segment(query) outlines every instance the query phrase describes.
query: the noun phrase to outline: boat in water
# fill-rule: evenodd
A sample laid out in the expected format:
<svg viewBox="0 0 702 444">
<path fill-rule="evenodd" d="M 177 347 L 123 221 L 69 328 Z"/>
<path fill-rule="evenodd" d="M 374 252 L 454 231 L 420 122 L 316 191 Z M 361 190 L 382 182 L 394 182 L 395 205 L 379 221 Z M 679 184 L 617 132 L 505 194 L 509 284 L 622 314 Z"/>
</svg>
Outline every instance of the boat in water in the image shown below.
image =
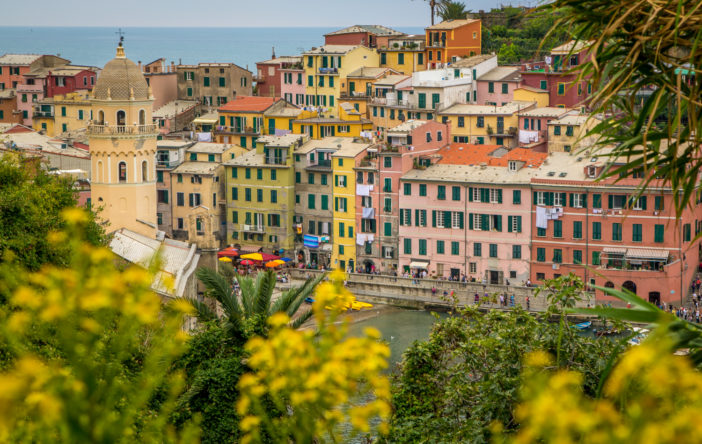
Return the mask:
<svg viewBox="0 0 702 444">
<path fill-rule="evenodd" d="M 591 327 L 592 323 L 591 321 L 585 321 L 587 322 L 583 322 L 576 324 L 573 325 L 574 328 L 580 330 L 585 330 Z"/>
</svg>

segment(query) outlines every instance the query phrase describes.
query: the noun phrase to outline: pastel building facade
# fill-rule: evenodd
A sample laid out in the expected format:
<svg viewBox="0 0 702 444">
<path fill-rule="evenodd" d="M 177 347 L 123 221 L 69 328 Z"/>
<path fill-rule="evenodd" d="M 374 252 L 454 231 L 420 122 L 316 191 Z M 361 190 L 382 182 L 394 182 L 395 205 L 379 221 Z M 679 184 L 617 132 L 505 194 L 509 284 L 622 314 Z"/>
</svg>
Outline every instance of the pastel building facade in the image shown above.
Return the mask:
<svg viewBox="0 0 702 444">
<path fill-rule="evenodd" d="M 384 67 L 389 68 L 406 75 L 410 75 L 414 72 L 426 69 L 424 64 L 425 50 L 425 35 L 403 35 L 405 36 L 389 37 L 387 47 L 379 47 L 378 51 L 380 55 L 380 67 Z"/>
<path fill-rule="evenodd" d="M 521 112 L 531 109 L 536 106 L 536 102 L 511 102 L 503 106 L 478 105 L 466 104 L 456 104 L 437 113 L 441 121 L 450 125 L 453 143 L 485 144 L 493 144 L 508 147 L 515 147 L 518 143 L 518 132 L 519 116 Z"/>
<path fill-rule="evenodd" d="M 305 72 L 301 65 L 298 67 L 283 68 L 280 70 L 282 78 L 281 89 L 281 97 L 290 103 L 301 107 L 305 105 L 308 101 L 306 97 Z"/>
<path fill-rule="evenodd" d="M 356 226 L 362 241 L 357 248 L 357 265 L 366 271 L 376 270 L 391 272 L 398 270 L 398 252 L 400 212 L 399 200 L 402 192 L 400 180 L 402 176 L 416 166 L 427 160 L 450 140 L 447 126 L 434 121 L 410 120 L 390 129 L 388 133 L 388 146 L 377 146 L 378 153 L 369 153 L 356 169 L 357 195 L 356 206 L 362 210 L 357 212 Z"/>
<path fill-rule="evenodd" d="M 347 80 L 348 74 L 362 67 L 379 67 L 379 57 L 377 51 L 364 46 L 356 45 L 325 45 L 304 53 L 303 61 L 306 78 L 306 89 L 307 101 L 304 105 L 321 107 L 333 117 L 337 116 L 337 104 L 342 92 L 347 90 Z"/>
<path fill-rule="evenodd" d="M 519 134 L 518 145 L 522 147 L 526 147 L 543 152 L 548 152 L 549 130 L 549 122 L 556 120 L 565 115 L 567 110 L 556 107 L 537 107 L 519 113 Z"/>
<path fill-rule="evenodd" d="M 172 206 L 175 198 L 173 194 L 171 185 L 172 179 L 171 171 L 186 160 L 185 150 L 194 144 L 194 142 L 175 140 L 157 140 L 156 172 L 157 212 L 157 219 L 158 229 L 164 232 L 169 237 L 173 237 L 173 215 Z"/>
<path fill-rule="evenodd" d="M 387 46 L 388 39 L 404 35 L 403 33 L 381 25 L 354 25 L 324 35 L 325 39 L 325 45 L 362 45 L 371 48 L 378 48 Z"/>
<path fill-rule="evenodd" d="M 480 19 L 466 19 L 460 20 L 448 20 L 425 28 L 426 59 L 427 69 L 431 69 L 441 67 L 460 59 L 480 54 L 481 50 L 482 28 Z"/>
<path fill-rule="evenodd" d="M 514 100 L 514 90 L 520 86 L 521 82 L 521 75 L 517 67 L 505 67 L 496 67 L 481 76 L 477 78 L 476 84 L 477 88 L 477 99 L 481 105 L 495 105 L 502 106 Z"/>
<path fill-rule="evenodd" d="M 610 179 L 596 182 L 604 167 L 604 162 L 589 158 L 577 158 L 567 153 L 552 153 L 548 170 L 559 172 L 555 175 L 542 174 L 532 179 L 534 206 L 533 214 L 531 279 L 535 284 L 572 272 L 582 278 L 587 284 L 615 288 L 625 288 L 650 302 L 678 305 L 687 296 L 688 286 L 700 262 L 700 240 L 692 240 L 699 231 L 702 209 L 698 203 L 686 209 L 678 222 L 675 218 L 673 208 L 673 194 L 669 188 L 655 180 L 638 199 L 635 190 L 642 179 L 626 178 L 615 183 Z M 596 296 L 598 302 L 617 303 L 597 289 Z M 557 214 L 539 222 L 538 218 L 544 214 L 551 215 L 555 210 Z"/>
<path fill-rule="evenodd" d="M 290 56 L 274 57 L 272 59 L 256 63 L 257 70 L 256 79 L 256 91 L 258 96 L 267 97 L 284 97 L 282 90 L 282 85 L 290 80 L 287 72 L 283 75 L 283 70 L 293 69 L 302 70 L 301 56 Z M 289 102 L 293 103 L 293 100 L 286 98 Z"/>
<path fill-rule="evenodd" d="M 295 205 L 295 186 L 294 151 L 308 140 L 308 136 L 297 134 L 289 134 L 281 136 L 263 136 L 255 149 L 226 162 L 227 214 L 228 239 L 227 243 L 240 247 L 242 251 L 253 252 L 261 250 L 268 253 L 280 254 L 292 258 L 294 250 L 296 231 L 294 227 Z"/>
</svg>

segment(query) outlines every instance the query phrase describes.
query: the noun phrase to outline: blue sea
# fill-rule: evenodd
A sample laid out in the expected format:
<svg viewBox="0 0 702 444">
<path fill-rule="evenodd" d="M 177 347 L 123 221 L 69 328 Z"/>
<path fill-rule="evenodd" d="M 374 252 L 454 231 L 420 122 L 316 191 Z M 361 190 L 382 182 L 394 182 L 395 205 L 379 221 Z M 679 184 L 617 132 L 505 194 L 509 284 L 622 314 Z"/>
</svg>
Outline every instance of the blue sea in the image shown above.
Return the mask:
<svg viewBox="0 0 702 444">
<path fill-rule="evenodd" d="M 324 34 L 340 28 L 310 27 L 266 28 L 162 28 L 128 27 L 122 28 L 125 40 L 124 44 L 127 57 L 136 62 L 148 63 L 162 57 L 169 63 L 195 64 L 201 62 L 233 62 L 254 72 L 256 62 L 270 59 L 273 46 L 277 55 L 295 55 L 324 43 Z M 27 53 L 58 54 L 75 64 L 101 67 L 114 56 L 118 40 L 117 28 L 96 27 L 10 27 L 2 26 L 0 30 L 0 55 L 6 53 Z M 397 30 L 409 33 L 423 33 L 423 27 L 398 27 Z"/>
</svg>

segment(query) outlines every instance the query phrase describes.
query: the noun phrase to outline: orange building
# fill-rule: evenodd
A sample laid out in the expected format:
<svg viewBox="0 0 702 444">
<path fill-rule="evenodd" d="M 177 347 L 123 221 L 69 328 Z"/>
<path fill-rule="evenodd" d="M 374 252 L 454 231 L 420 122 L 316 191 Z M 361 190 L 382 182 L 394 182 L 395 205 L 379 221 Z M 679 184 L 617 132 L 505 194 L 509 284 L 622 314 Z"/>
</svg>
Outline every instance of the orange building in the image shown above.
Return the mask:
<svg viewBox="0 0 702 444">
<path fill-rule="evenodd" d="M 446 63 L 453 63 L 458 59 L 477 55 L 481 53 L 481 41 L 482 33 L 481 20 L 468 18 L 461 20 L 448 20 L 429 27 L 425 28 L 426 36 L 426 55 L 425 60 L 427 69 L 432 69 L 446 66 Z"/>
</svg>

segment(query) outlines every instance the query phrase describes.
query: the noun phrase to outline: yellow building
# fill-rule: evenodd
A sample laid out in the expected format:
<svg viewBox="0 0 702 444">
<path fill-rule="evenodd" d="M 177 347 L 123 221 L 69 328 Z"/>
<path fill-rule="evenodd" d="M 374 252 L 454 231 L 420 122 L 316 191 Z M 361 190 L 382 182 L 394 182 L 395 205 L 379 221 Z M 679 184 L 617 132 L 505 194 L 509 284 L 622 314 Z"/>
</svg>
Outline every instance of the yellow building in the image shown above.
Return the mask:
<svg viewBox="0 0 702 444">
<path fill-rule="evenodd" d="M 228 244 L 238 245 L 242 251 L 255 252 L 261 249 L 268 253 L 281 254 L 292 258 L 294 245 L 295 181 L 293 151 L 310 139 L 306 136 L 299 134 L 288 134 L 281 136 L 261 136 L 257 148 L 226 162 L 226 171 Z"/>
<path fill-rule="evenodd" d="M 577 152 L 580 148 L 594 144 L 595 141 L 586 136 L 587 132 L 601 121 L 587 114 L 580 114 L 576 111 L 572 111 L 557 119 L 552 120 L 548 122 L 548 152 Z"/>
<path fill-rule="evenodd" d="M 371 121 L 362 117 L 361 113 L 354 108 L 351 104 L 345 102 L 338 105 L 337 112 L 338 117 L 329 116 L 325 115 L 317 117 L 295 120 L 292 121 L 293 129 L 293 133 L 300 134 L 307 134 L 313 139 L 319 139 L 332 136 L 353 137 L 361 137 L 363 131 L 372 131 L 373 126 Z"/>
<path fill-rule="evenodd" d="M 457 104 L 437 113 L 438 119 L 443 123 L 448 123 L 451 127 L 452 142 L 457 143 L 500 145 L 510 148 L 518 145 L 518 135 L 519 113 L 535 107 L 535 102 L 518 102 L 514 101 L 502 106 Z"/>
<path fill-rule="evenodd" d="M 154 239 L 157 231 L 156 164 L 156 144 L 158 129 L 152 122 L 152 112 L 153 96 L 139 67 L 125 56 L 121 42 L 117 49 L 116 57 L 106 64 L 97 80 L 91 101 L 92 113 L 95 118 L 87 130 L 90 145 L 92 174 L 91 187 L 92 204 L 102 208 L 97 217 L 109 224 L 107 231 L 111 232 L 124 228 Z"/>
<path fill-rule="evenodd" d="M 362 67 L 348 74 L 346 83 L 347 87 L 341 94 L 340 100 L 352 104 L 356 110 L 360 112 L 363 116 L 368 117 L 367 102 L 373 94 L 372 86 L 375 81 L 382 79 L 390 75 L 398 74 L 398 72 L 388 68 L 366 67 Z"/>
<path fill-rule="evenodd" d="M 170 172 L 171 176 L 170 180 L 173 198 L 171 214 L 174 238 L 194 242 L 202 249 L 218 249 L 226 238 L 225 211 L 226 207 L 225 182 L 223 162 L 233 159 L 247 152 L 244 148 L 233 145 L 199 142 L 186 150 L 186 161 Z"/>
<path fill-rule="evenodd" d="M 34 107 L 33 122 L 33 126 L 36 131 L 44 130 L 47 136 L 55 136 L 59 134 L 82 129 L 87 127 L 92 118 L 91 102 L 87 91 L 82 90 L 62 95 L 56 95 L 52 98 L 46 98 L 38 101 Z"/>
<path fill-rule="evenodd" d="M 548 91 L 528 86 L 520 86 L 514 90 L 513 97 L 514 101 L 529 102 L 536 102 L 536 107 L 539 108 L 549 107 L 549 95 Z"/>
<path fill-rule="evenodd" d="M 333 184 L 332 188 L 333 206 L 333 246 L 331 258 L 331 266 L 343 270 L 354 270 L 356 266 L 356 234 L 355 230 L 356 224 L 356 176 L 354 168 L 359 165 L 366 154 L 370 145 L 362 143 L 353 143 L 353 139 L 348 139 L 344 142 L 339 141 L 338 148 L 331 156 Z"/>
<path fill-rule="evenodd" d="M 388 39 L 388 46 L 378 49 L 380 57 L 380 67 L 385 67 L 393 69 L 402 74 L 409 75 L 416 71 L 420 71 L 425 69 L 425 35 L 406 35 Z"/>
<path fill-rule="evenodd" d="M 215 140 L 221 143 L 230 143 L 237 144 L 244 148 L 257 148 L 257 138 L 266 135 L 275 135 L 277 129 L 283 133 L 292 131 L 292 121 L 296 119 L 313 117 L 317 115 L 315 111 L 305 111 L 280 98 L 266 97 L 240 96 L 222 106 L 218 110 L 218 124 L 214 132 Z"/>
<path fill-rule="evenodd" d="M 306 105 L 325 108 L 325 112 L 336 116 L 338 102 L 343 92 L 347 92 L 347 76 L 361 67 L 379 67 L 379 54 L 373 49 L 358 45 L 325 45 L 304 53 L 303 61 L 306 81 Z"/>
</svg>

